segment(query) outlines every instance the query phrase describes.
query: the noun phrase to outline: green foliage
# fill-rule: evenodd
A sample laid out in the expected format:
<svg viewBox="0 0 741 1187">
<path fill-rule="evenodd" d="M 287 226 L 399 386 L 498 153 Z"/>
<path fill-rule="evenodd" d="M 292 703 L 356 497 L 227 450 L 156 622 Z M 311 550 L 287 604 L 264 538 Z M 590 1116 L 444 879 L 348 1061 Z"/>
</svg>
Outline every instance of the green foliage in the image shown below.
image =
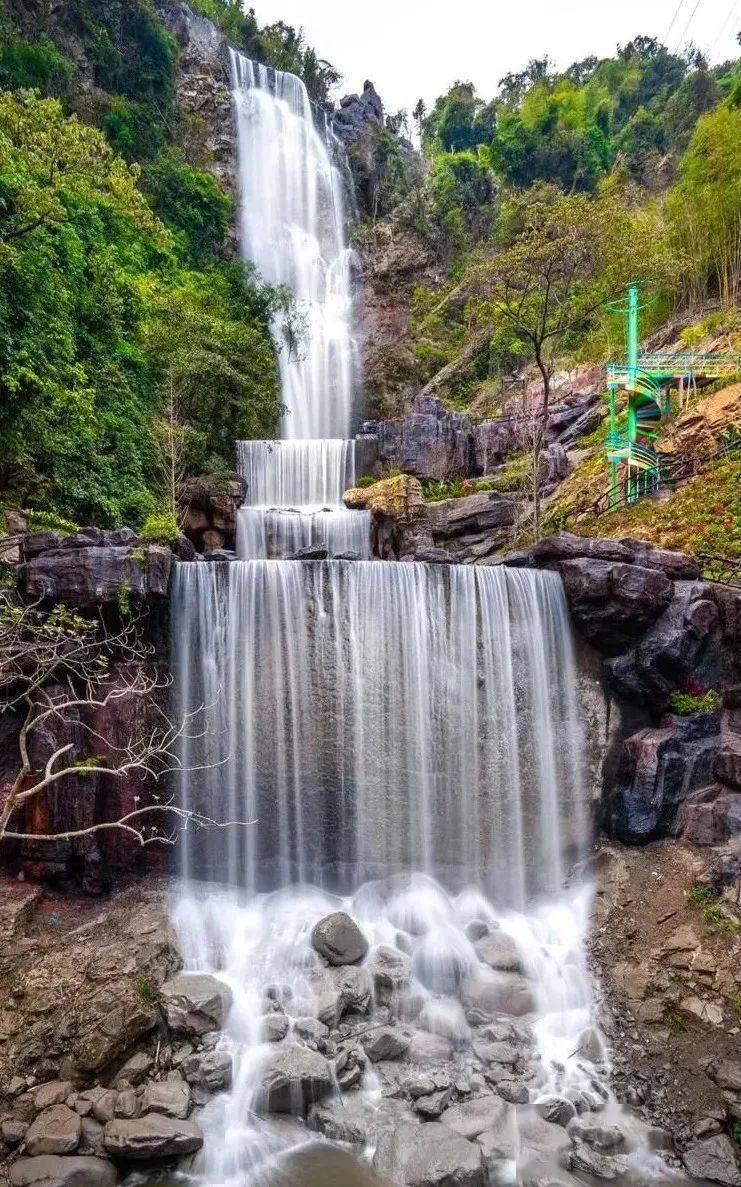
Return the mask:
<svg viewBox="0 0 741 1187">
<path fill-rule="evenodd" d="M 0 385 L 0 481 L 24 505 L 80 522 L 140 525 L 160 503 L 154 423 L 163 408 L 170 366 L 184 385 L 185 416 L 194 444 L 193 465 L 200 465 L 204 457 L 231 458 L 234 437 L 275 425 L 279 414 L 275 354 L 267 323 L 277 299 L 271 291 L 255 284 L 241 263 L 205 263 L 201 272 L 183 266 L 182 258 L 201 252 L 223 232 L 226 208 L 219 194 L 193 170 L 185 173 L 194 207 L 185 211 L 164 185 L 161 200 L 177 230 L 171 235 L 139 190 L 139 170 L 116 157 L 100 132 L 65 114 L 57 101 L 0 92 Z M 164 345 L 155 328 L 173 327 Z"/>
<path fill-rule="evenodd" d="M 153 1001 L 156 997 L 156 991 L 149 978 L 143 977 L 137 980 L 137 990 L 141 998 L 145 1001 Z"/>
<path fill-rule="evenodd" d="M 701 695 L 694 695 L 690 693 L 675 691 L 670 694 L 669 701 L 673 711 L 682 716 L 687 716 L 696 713 L 708 713 L 716 711 L 720 704 L 721 698 L 717 690 L 711 689 Z"/>
<path fill-rule="evenodd" d="M 24 510 L 23 514 L 31 531 L 38 531 L 47 530 L 54 531 L 62 535 L 75 534 L 79 529 L 79 525 L 52 512 L 41 511 L 33 508 Z"/>
<path fill-rule="evenodd" d="M 699 119 L 687 152 L 681 163 L 681 177 L 668 198 L 667 204 L 672 240 L 685 262 L 682 279 L 689 300 L 700 301 L 709 293 L 717 295 L 725 309 L 732 309 L 738 302 L 741 291 L 741 254 L 738 249 L 741 238 L 741 108 L 723 106 Z"/>
<path fill-rule="evenodd" d="M 64 56 L 51 39 L 44 39 L 36 44 L 14 38 L 0 44 L 0 88 L 8 90 L 27 89 L 40 89 L 47 93 L 56 94 L 63 90 L 73 72 L 72 64 Z"/>
<path fill-rule="evenodd" d="M 423 141 L 428 152 L 462 152 L 490 142 L 493 134 L 496 122 L 496 109 L 494 104 L 485 105 L 476 95 L 474 85 L 468 82 L 457 82 L 446 94 L 438 98 L 431 113 L 422 122 Z"/>
<path fill-rule="evenodd" d="M 669 1011 L 664 1017 L 664 1023 L 671 1034 L 676 1035 L 683 1033 L 685 1030 L 684 1022 L 681 1014 L 675 1011 Z"/>
<path fill-rule="evenodd" d="M 258 32 L 258 26 L 253 9 L 245 10 L 241 0 L 193 0 L 192 5 L 193 9 L 213 22 L 235 46 L 246 49 Z"/>
<path fill-rule="evenodd" d="M 741 921 L 737 913 L 726 907 L 717 893 L 710 887 L 700 883 L 696 883 L 689 892 L 688 899 L 699 907 L 700 915 L 713 931 L 720 933 L 737 935 L 741 934 Z"/>
<path fill-rule="evenodd" d="M 145 182 L 155 210 L 162 220 L 179 238 L 183 255 L 196 265 L 223 247 L 235 210 L 234 200 L 223 192 L 213 177 L 188 165 L 181 154 L 171 148 L 163 151 L 145 172 Z"/>
<path fill-rule="evenodd" d="M 180 529 L 174 515 L 168 511 L 161 511 L 148 516 L 140 532 L 142 538 L 158 543 L 173 544 L 177 541 L 180 535 Z"/>
<path fill-rule="evenodd" d="M 469 151 L 445 153 L 435 159 L 428 182 L 431 219 L 450 245 L 461 248 L 467 243 L 472 232 L 486 233 L 491 223 L 493 215 L 492 201 L 494 194 L 493 176 L 486 160 Z"/>
<path fill-rule="evenodd" d="M 741 1121 L 738 1120 L 734 1121 L 731 1133 L 732 1139 L 735 1143 L 741 1144 Z"/>
</svg>

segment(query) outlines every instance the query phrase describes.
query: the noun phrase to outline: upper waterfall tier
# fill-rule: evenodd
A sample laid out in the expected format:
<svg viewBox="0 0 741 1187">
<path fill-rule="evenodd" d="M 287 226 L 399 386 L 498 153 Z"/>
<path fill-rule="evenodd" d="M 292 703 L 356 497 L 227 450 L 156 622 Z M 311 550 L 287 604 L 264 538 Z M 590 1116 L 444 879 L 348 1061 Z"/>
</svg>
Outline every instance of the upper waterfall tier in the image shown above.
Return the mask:
<svg viewBox="0 0 741 1187">
<path fill-rule="evenodd" d="M 416 868 L 444 878 L 449 885 L 477 882 L 499 903 L 518 906 L 561 887 L 565 852 L 584 839 L 580 741 L 570 629 L 561 585 L 557 575 L 518 570 L 352 562 L 299 564 L 279 561 L 177 566 L 173 591 L 174 663 L 184 710 L 202 704 L 213 707 L 203 743 L 186 743 L 185 766 L 208 768 L 183 778 L 183 803 L 206 805 L 209 816 L 257 823 L 252 828 L 207 834 L 192 841 L 186 858 L 188 870 L 252 889 L 309 880 L 339 889 L 356 887 L 364 878 Z"/>
<path fill-rule="evenodd" d="M 317 130 L 306 88 L 299 78 L 259 65 L 232 50 L 231 63 L 238 141 L 241 241 L 244 256 L 256 265 L 263 279 L 275 285 L 285 285 L 295 296 L 300 325 L 299 343 L 286 342 L 285 322 L 277 319 L 274 330 L 278 346 L 284 415 L 280 434 L 286 438 L 350 437 L 358 374 L 358 351 L 353 331 L 352 254 L 347 245 L 342 177 L 331 159 L 327 129 Z"/>
</svg>

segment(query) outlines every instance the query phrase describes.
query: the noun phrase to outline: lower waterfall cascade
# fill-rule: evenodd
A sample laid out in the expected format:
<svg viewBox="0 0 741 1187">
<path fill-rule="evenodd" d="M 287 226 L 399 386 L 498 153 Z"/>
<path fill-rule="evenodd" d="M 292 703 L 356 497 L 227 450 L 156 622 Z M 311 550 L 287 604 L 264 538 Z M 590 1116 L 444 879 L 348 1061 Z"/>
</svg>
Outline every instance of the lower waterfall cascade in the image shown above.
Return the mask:
<svg viewBox="0 0 741 1187">
<path fill-rule="evenodd" d="M 593 999 L 583 956 L 591 896 L 588 885 L 567 886 L 567 870 L 585 855 L 590 829 L 581 772 L 584 748 L 570 629 L 560 579 L 554 574 L 512 569 L 373 562 L 257 560 L 177 566 L 173 594 L 173 661 L 182 712 L 207 705 L 208 729 L 183 746 L 182 803 L 238 825 L 187 835 L 183 891 L 173 911 L 187 969 L 214 974 L 229 985 L 234 1002 L 218 1044 L 233 1057 L 233 1088 L 213 1098 L 202 1114 L 207 1143 L 196 1175 L 204 1183 L 301 1184 L 318 1142 L 328 1160 L 337 1150 L 304 1122 L 305 1102 L 295 1101 L 290 1118 L 266 1108 L 265 1077 L 278 1050 L 296 1047 L 322 1053 L 335 1069 L 354 1051 L 364 1065 L 360 1084 L 338 1095 L 367 1111 L 366 1155 L 372 1159 L 397 1124 L 416 1113 L 388 1090 L 389 1066 L 364 1056 L 362 1033 L 380 1026 L 399 1028 L 413 1056 L 398 1075 L 451 1083 L 451 1105 L 506 1091 L 506 1129 L 486 1162 L 492 1182 L 522 1180 L 544 1127 L 566 1134 L 538 1117 L 538 1102 L 558 1101 L 586 1123 L 606 1125 L 622 1115 L 605 1087 L 609 1064 L 593 1020 Z M 343 970 L 327 966 L 311 943 L 318 921 L 341 910 L 363 931 L 369 955 L 350 971 L 362 987 L 338 1019 L 326 1014 Z M 645 1174 L 661 1164 L 637 1133 L 623 1158 L 626 1171 Z M 389 996 L 375 971 L 382 961 L 397 960 L 404 970 Z M 492 1041 L 515 1053 L 509 1069 L 481 1061 Z M 553 1149 L 542 1155 L 557 1170 Z"/>
</svg>

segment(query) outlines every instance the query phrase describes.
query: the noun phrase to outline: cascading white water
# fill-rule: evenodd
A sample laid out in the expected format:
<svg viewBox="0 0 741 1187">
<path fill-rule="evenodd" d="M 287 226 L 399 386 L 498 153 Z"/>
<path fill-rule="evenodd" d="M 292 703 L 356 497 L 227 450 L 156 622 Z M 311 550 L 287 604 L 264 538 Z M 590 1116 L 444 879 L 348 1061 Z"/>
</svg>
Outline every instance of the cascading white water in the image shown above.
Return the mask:
<svg viewBox="0 0 741 1187">
<path fill-rule="evenodd" d="M 272 1184 L 276 1161 L 308 1139 L 299 1130 L 279 1131 L 253 1114 L 261 1070 L 270 1050 L 262 1032 L 266 988 L 287 986 L 282 1006 L 291 1020 L 313 1013 L 325 984 L 309 935 L 318 918 L 343 906 L 361 924 L 371 944 L 404 945 L 411 953 L 418 1028 L 466 1043 L 473 1037 L 457 994 L 461 980 L 473 979 L 485 994 L 499 977 L 483 964 L 465 928 L 474 920 L 514 935 L 538 997 L 541 1049 L 573 1092 L 589 1091 L 589 1078 L 570 1056 L 590 1013 L 590 995 L 581 960 L 586 893 L 564 897 L 564 862 L 579 857 L 587 835 L 581 768 L 582 747 L 570 630 L 561 583 L 554 574 L 505 569 L 348 562 L 255 561 L 225 565 L 177 565 L 173 591 L 173 657 L 182 713 L 211 705 L 203 737 L 185 742 L 182 803 L 220 818 L 257 824 L 189 837 L 184 872 L 197 888 L 177 905 L 176 920 L 188 966 L 225 977 L 236 999 L 223 1041 L 235 1058 L 235 1087 L 207 1107 L 205 1173 L 209 1182 Z M 536 1083 L 545 1090 L 555 1074 L 544 1064 Z M 221 884 L 204 894 L 202 881 Z"/>
<path fill-rule="evenodd" d="M 477 883 L 503 905 L 519 907 L 562 886 L 564 852 L 584 837 L 579 731 L 569 627 L 560 582 L 554 575 L 496 568 L 434 567 L 380 562 L 312 564 L 255 561 L 227 567 L 179 565 L 173 594 L 178 636 L 174 663 L 187 665 L 178 678 L 186 712 L 223 695 L 220 728 L 208 731 L 208 761 L 215 764 L 207 798 L 212 815 L 261 823 L 245 835 L 234 832 L 225 862 L 221 836 L 205 836 L 201 871 L 208 877 L 216 870 L 232 885 L 255 889 L 263 866 L 267 887 L 308 880 L 347 892 L 365 879 L 409 868 L 447 876 L 451 884 Z M 204 755 L 185 753 L 185 766 L 200 765 Z"/>
<path fill-rule="evenodd" d="M 350 438 L 358 378 L 358 351 L 353 329 L 352 251 L 347 245 L 342 178 L 328 151 L 327 135 L 317 131 L 307 90 L 299 78 L 261 65 L 232 50 L 231 61 L 239 162 L 241 243 L 244 257 L 256 265 L 265 282 L 286 286 L 294 296 L 303 325 L 300 343 L 289 348 L 282 340 L 284 325 L 277 324 L 283 405 L 286 409 L 281 435 L 286 438 Z"/>
<path fill-rule="evenodd" d="M 247 503 L 238 514 L 237 554 L 240 559 L 281 558 L 312 545 L 324 546 L 331 555 L 353 553 L 360 559 L 370 558 L 370 517 L 367 512 L 346 510 L 341 503 L 342 493 L 355 482 L 355 450 L 353 441 L 316 439 L 305 441 L 238 441 L 238 468 L 247 488 Z"/>
<path fill-rule="evenodd" d="M 492 1091 L 475 1040 L 500 1032 L 516 1044 L 529 1098 L 554 1090 L 589 1112 L 605 1105 L 601 1051 L 580 1052 L 580 1034 L 591 1020 L 592 1002 L 584 962 L 589 890 L 564 888 L 566 867 L 583 852 L 588 834 L 581 773 L 582 745 L 570 630 L 560 580 L 553 574 L 500 569 L 334 561 L 302 564 L 278 559 L 308 544 L 369 555 L 369 517 L 341 507 L 342 492 L 356 479 L 350 435 L 358 366 L 352 315 L 351 254 L 346 246 L 341 183 L 301 82 L 232 54 L 240 162 L 242 246 L 266 280 L 291 288 L 307 328 L 298 349 L 284 343 L 284 325 L 276 323 L 285 414 L 280 442 L 239 442 L 240 469 L 248 490 L 238 529 L 238 563 L 176 565 L 172 597 L 173 668 L 181 712 L 206 706 L 205 729 L 182 743 L 181 802 L 234 826 L 187 835 L 183 851 L 184 888 L 174 913 L 187 968 L 215 973 L 230 984 L 234 1001 L 220 1043 L 233 1054 L 234 1086 L 210 1100 L 200 1117 L 207 1139 L 198 1173 L 206 1184 L 272 1187 L 360 1183 L 359 1172 L 330 1165 L 326 1147 L 316 1178 L 302 1152 L 315 1142 L 302 1123 L 260 1116 L 262 1071 L 276 1045 L 266 1043 L 265 1014 L 277 1015 L 291 1045 L 308 1027 L 331 1062 L 362 1031 L 379 1024 L 366 1011 L 405 1025 L 420 1055 L 436 1042 L 437 1059 L 454 1066 L 455 1092 L 463 1100 Z M 365 967 L 351 969 L 369 988 L 331 1032 L 316 1019 L 335 983 L 311 944 L 311 930 L 323 916 L 342 907 L 358 922 L 374 954 L 382 944 L 410 965 L 407 980 L 389 1002 L 373 1007 Z M 357 1092 L 374 1113 L 366 1140 L 413 1114 L 367 1066 Z M 516 1135 L 496 1154 L 496 1176 L 518 1174 L 527 1161 Z M 485 951 L 500 936 L 514 940 L 518 972 L 501 972 Z M 518 1106 L 520 1132 L 534 1119 Z"/>
<path fill-rule="evenodd" d="M 331 157 L 328 129 L 317 130 L 305 85 L 299 78 L 261 66 L 232 51 L 231 62 L 239 150 L 241 243 L 244 256 L 256 265 L 265 281 L 290 289 L 302 328 L 298 343 L 286 342 L 287 319 L 278 317 L 273 327 L 278 349 L 284 415 L 281 425 L 282 442 L 239 442 L 239 469 L 247 484 L 248 505 L 239 516 L 237 551 L 241 559 L 284 557 L 310 545 L 325 546 L 330 554 L 351 552 L 362 558 L 370 556 L 370 523 L 368 514 L 343 508 L 342 493 L 355 482 L 354 443 L 349 440 L 358 384 L 358 350 L 353 328 L 352 251 L 347 247 L 342 178 Z"/>
</svg>

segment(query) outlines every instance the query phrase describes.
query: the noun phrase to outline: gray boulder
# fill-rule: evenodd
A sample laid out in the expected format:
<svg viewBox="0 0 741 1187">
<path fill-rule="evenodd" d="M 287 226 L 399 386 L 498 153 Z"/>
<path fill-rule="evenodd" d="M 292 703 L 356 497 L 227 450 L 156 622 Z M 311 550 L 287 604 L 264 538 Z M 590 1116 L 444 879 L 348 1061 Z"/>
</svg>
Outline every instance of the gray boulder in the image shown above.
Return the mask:
<svg viewBox="0 0 741 1187">
<path fill-rule="evenodd" d="M 167 1022 L 172 1030 L 189 1033 L 202 1034 L 222 1027 L 232 1000 L 231 991 L 227 985 L 211 975 L 199 973 L 179 973 L 161 986 L 160 995 Z"/>
<path fill-rule="evenodd" d="M 308 1119 L 310 1127 L 323 1134 L 328 1140 L 363 1146 L 367 1142 L 376 1114 L 376 1107 L 365 1098 L 357 1093 L 349 1093 L 338 1099 L 315 1105 L 310 1110 Z"/>
<path fill-rule="evenodd" d="M 396 993 L 408 986 L 411 976 L 411 961 L 408 955 L 391 946 L 381 945 L 372 952 L 369 962 L 369 971 L 372 979 L 376 1000 L 379 1004 L 388 1005 Z"/>
<path fill-rule="evenodd" d="M 35 1092 L 34 1103 L 37 1110 L 42 1111 L 54 1105 L 64 1103 L 73 1090 L 71 1081 L 54 1080 L 41 1085 Z"/>
<path fill-rule="evenodd" d="M 518 1017 L 536 1011 L 536 1002 L 532 987 L 524 977 L 511 973 L 499 973 L 480 971 L 465 979 L 460 988 L 460 998 L 466 1010 L 478 1010 L 487 1015 L 503 1014 Z"/>
<path fill-rule="evenodd" d="M 521 973 L 523 971 L 520 955 L 514 940 L 507 933 L 500 931 L 495 931 L 478 940 L 475 945 L 476 951 L 482 961 L 492 969 L 497 971 Z"/>
<path fill-rule="evenodd" d="M 172 1157 L 178 1157 L 198 1151 L 203 1144 L 203 1135 L 198 1125 L 189 1120 L 178 1120 L 153 1113 L 134 1119 L 115 1119 L 106 1125 L 104 1137 L 105 1148 L 113 1157 L 129 1161 L 150 1161 Z"/>
<path fill-rule="evenodd" d="M 78 1114 L 63 1104 L 56 1104 L 42 1111 L 31 1124 L 26 1134 L 25 1142 L 27 1151 L 30 1156 L 50 1154 L 59 1155 L 72 1153 L 78 1146 L 81 1133 L 81 1120 Z"/>
<path fill-rule="evenodd" d="M 448 1107 L 441 1116 L 441 1123 L 447 1126 L 466 1139 L 474 1140 L 486 1131 L 499 1130 L 510 1124 L 514 1112 L 513 1107 L 494 1094 L 490 1094 Z"/>
<path fill-rule="evenodd" d="M 393 1183 L 411 1187 L 486 1187 L 488 1176 L 481 1149 L 440 1122 L 431 1121 L 426 1123 L 404 1122 L 380 1135 L 373 1161 L 373 1166 Z"/>
<path fill-rule="evenodd" d="M 737 1154 L 730 1138 L 724 1134 L 718 1134 L 696 1143 L 683 1152 L 682 1161 L 689 1174 L 698 1179 L 706 1179 L 723 1184 L 726 1187 L 741 1187 L 741 1171 Z"/>
<path fill-rule="evenodd" d="M 142 1099 L 142 1109 L 144 1113 L 153 1112 L 181 1120 L 188 1116 L 190 1105 L 190 1087 L 184 1080 L 167 1080 L 158 1082 L 150 1082 L 146 1085 Z"/>
<path fill-rule="evenodd" d="M 574 1054 L 592 1063 L 598 1063 L 603 1061 L 605 1057 L 604 1045 L 601 1036 L 595 1027 L 588 1027 L 580 1033 Z"/>
<path fill-rule="evenodd" d="M 539 1116 L 549 1123 L 565 1127 L 576 1117 L 576 1109 L 572 1102 L 563 1097 L 555 1095 L 548 1095 L 537 1100 L 534 1107 Z"/>
<path fill-rule="evenodd" d="M 219 1091 L 229 1087 L 232 1080 L 232 1058 L 228 1051 L 216 1050 L 197 1052 L 185 1057 L 180 1065 L 180 1069 L 186 1081 L 193 1086 L 213 1092 Z"/>
<path fill-rule="evenodd" d="M 331 914 L 320 920 L 313 929 L 311 940 L 314 949 L 331 964 L 336 966 L 354 964 L 362 960 L 368 952 L 368 942 L 354 920 L 345 912 L 339 911 Z"/>
<path fill-rule="evenodd" d="M 261 1028 L 263 1041 L 272 1042 L 277 1042 L 286 1037 L 289 1029 L 289 1019 L 285 1014 L 279 1013 L 271 1013 L 263 1017 Z"/>
<path fill-rule="evenodd" d="M 628 1163 L 625 1157 L 620 1155 L 608 1155 L 597 1150 L 577 1139 L 574 1144 L 568 1159 L 568 1168 L 576 1173 L 585 1173 L 600 1179 L 612 1180 L 628 1174 Z"/>
<path fill-rule="evenodd" d="M 105 1159 L 89 1156 L 65 1157 L 48 1155 L 18 1159 L 10 1169 L 10 1182 L 13 1187 L 115 1187 L 117 1176 L 114 1165 Z"/>
<path fill-rule="evenodd" d="M 327 1060 L 317 1052 L 293 1043 L 284 1043 L 268 1059 L 262 1070 L 256 1105 L 258 1111 L 305 1115 L 311 1105 L 320 1101 L 333 1091 L 333 1083 L 331 1069 Z"/>
<path fill-rule="evenodd" d="M 361 1039 L 362 1045 L 369 1059 L 374 1063 L 385 1060 L 392 1060 L 400 1058 L 409 1049 L 411 1037 L 407 1032 L 392 1026 L 379 1026 L 368 1031 Z"/>
<path fill-rule="evenodd" d="M 372 985 L 369 973 L 365 968 L 343 966 L 325 970 L 315 1001 L 315 1014 L 320 1021 L 333 1030 L 346 1014 L 367 1014 L 370 1008 L 372 996 Z"/>
</svg>

